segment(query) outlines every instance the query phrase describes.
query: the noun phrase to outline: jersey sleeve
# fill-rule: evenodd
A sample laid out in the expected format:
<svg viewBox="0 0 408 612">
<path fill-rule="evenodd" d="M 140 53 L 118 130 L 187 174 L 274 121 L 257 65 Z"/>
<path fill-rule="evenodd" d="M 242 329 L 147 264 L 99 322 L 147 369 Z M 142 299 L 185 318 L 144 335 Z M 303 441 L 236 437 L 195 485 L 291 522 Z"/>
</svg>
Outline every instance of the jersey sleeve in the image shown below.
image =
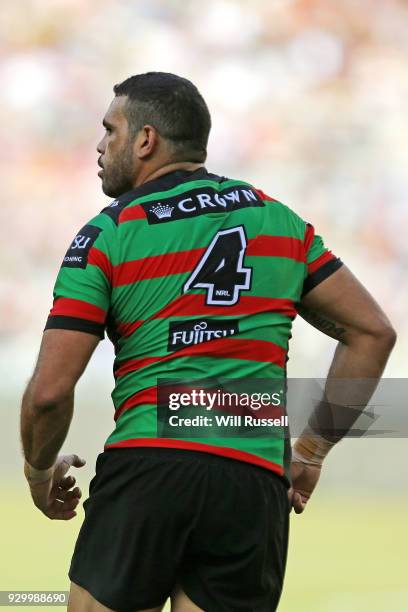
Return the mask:
<svg viewBox="0 0 408 612">
<path fill-rule="evenodd" d="M 304 281 L 302 297 L 336 271 L 343 265 L 343 262 L 325 247 L 323 240 L 320 236 L 315 234 L 314 228 L 310 223 L 306 223 L 306 227 L 304 243 L 306 255 L 307 273 Z"/>
<path fill-rule="evenodd" d="M 116 236 L 116 229 L 112 221 L 108 216 L 100 214 L 83 227 L 74 238 L 64 258 L 55 283 L 53 295 L 53 306 L 48 317 L 45 329 L 63 329 L 87 332 L 103 338 L 110 304 L 112 273 L 112 260 Z"/>
</svg>

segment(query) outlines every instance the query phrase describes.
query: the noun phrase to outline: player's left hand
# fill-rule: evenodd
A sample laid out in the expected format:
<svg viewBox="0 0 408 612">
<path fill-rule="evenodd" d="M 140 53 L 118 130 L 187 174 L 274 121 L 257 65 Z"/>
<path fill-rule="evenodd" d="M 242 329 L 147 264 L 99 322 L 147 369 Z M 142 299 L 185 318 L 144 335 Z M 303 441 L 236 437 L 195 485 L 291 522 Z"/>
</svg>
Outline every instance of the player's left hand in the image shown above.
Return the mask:
<svg viewBox="0 0 408 612">
<path fill-rule="evenodd" d="M 58 520 L 70 520 L 76 516 L 76 508 L 82 495 L 81 489 L 78 487 L 73 488 L 76 481 L 75 477 L 71 475 L 66 475 L 71 467 L 83 467 L 86 462 L 77 455 L 73 454 L 69 455 L 59 455 L 55 464 L 53 472 L 49 479 L 44 482 L 38 483 L 28 481 L 32 498 L 36 507 L 40 509 L 48 518 Z"/>
</svg>

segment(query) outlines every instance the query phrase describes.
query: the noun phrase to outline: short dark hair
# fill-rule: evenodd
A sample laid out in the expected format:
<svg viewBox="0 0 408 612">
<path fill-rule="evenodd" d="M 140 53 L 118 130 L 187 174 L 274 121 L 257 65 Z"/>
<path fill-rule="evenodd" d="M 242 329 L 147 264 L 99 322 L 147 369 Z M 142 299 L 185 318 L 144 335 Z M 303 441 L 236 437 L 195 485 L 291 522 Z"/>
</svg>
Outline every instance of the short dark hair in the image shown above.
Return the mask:
<svg viewBox="0 0 408 612">
<path fill-rule="evenodd" d="M 126 95 L 128 99 L 125 109 L 131 136 L 135 135 L 144 125 L 149 124 L 156 128 L 160 135 L 170 143 L 173 150 L 175 160 L 204 162 L 206 158 L 209 133 L 211 128 L 211 117 L 206 103 L 195 85 L 188 80 L 171 73 L 157 72 L 149 72 L 129 77 L 121 83 L 114 86 L 114 92 L 116 96 Z"/>
</svg>

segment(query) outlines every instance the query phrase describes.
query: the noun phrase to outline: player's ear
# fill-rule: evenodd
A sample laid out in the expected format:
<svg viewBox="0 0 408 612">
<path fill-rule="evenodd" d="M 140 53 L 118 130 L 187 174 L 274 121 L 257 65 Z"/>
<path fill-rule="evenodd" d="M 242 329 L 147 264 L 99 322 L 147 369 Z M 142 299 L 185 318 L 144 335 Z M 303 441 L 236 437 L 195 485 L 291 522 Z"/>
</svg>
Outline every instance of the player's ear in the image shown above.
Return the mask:
<svg viewBox="0 0 408 612">
<path fill-rule="evenodd" d="M 149 156 L 153 154 L 159 143 L 159 135 L 157 131 L 154 127 L 149 125 L 145 125 L 139 132 L 136 137 L 134 143 L 134 151 L 136 155 L 139 159 L 144 159 Z"/>
</svg>

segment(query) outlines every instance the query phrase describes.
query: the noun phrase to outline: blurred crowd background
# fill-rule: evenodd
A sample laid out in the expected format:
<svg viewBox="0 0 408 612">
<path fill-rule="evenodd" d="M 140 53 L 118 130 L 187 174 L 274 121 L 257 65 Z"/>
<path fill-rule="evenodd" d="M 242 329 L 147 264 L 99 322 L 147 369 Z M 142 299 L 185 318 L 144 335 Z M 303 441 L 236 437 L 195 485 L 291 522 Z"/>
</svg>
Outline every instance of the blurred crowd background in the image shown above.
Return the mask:
<svg viewBox="0 0 408 612">
<path fill-rule="evenodd" d="M 342 258 L 379 300 L 399 333 L 399 340 L 386 372 L 389 377 L 405 377 L 408 335 L 406 270 L 408 261 L 408 127 L 406 103 L 408 98 L 408 3 L 403 0 L 226 0 L 97 0 L 8 0 L 0 11 L 0 140 L 1 180 L 0 239 L 1 243 L 0 338 L 2 423 L 1 466 L 9 480 L 20 466 L 17 427 L 19 398 L 34 364 L 43 327 L 51 305 L 53 284 L 62 258 L 75 233 L 108 202 L 99 187 L 96 146 L 102 134 L 101 120 L 112 97 L 112 86 L 132 74 L 153 70 L 172 71 L 193 80 L 206 98 L 214 119 L 207 169 L 249 181 L 285 203 L 313 224 L 331 249 Z M 405 440 L 379 441 L 366 440 L 359 443 L 348 441 L 328 460 L 330 476 L 322 478 L 321 495 L 351 489 L 407 495 L 399 485 L 406 461 Z M 112 350 L 107 340 L 100 345 L 78 394 L 79 411 L 68 441 L 71 450 L 87 456 L 91 475 L 93 462 L 113 424 L 108 394 L 114 382 L 111 373 Z M 296 321 L 289 365 L 289 376 L 325 376 L 335 344 L 302 323 Z M 381 463 L 373 467 L 375 453 L 383 453 Z M 357 608 L 342 606 L 330 610 Z"/>
<path fill-rule="evenodd" d="M 19 380 L 26 365 L 26 357 L 37 343 L 50 305 L 53 282 L 62 257 L 75 231 L 106 204 L 96 173 L 96 145 L 102 134 L 101 119 L 112 97 L 112 86 L 132 74 L 153 70 L 173 71 L 194 80 L 209 103 L 214 123 L 207 166 L 210 170 L 249 180 L 311 221 L 327 243 L 373 291 L 399 331 L 399 344 L 386 373 L 403 377 L 408 328 L 406 315 L 407 287 L 404 274 L 408 258 L 408 173 L 408 124 L 405 105 L 408 92 L 408 39 L 406 32 L 408 5 L 402 0 L 344 0 L 335 3 L 322 0 L 196 0 L 101 0 L 92 3 L 80 0 L 22 0 L 6 3 L 0 18 L 1 64 L 0 146 L 2 198 L 1 214 L 2 274 L 0 331 L 4 355 L 13 355 L 22 367 L 13 370 Z M 292 352 L 294 375 L 323 375 L 328 362 L 325 340 L 305 332 L 296 339 Z"/>
</svg>

